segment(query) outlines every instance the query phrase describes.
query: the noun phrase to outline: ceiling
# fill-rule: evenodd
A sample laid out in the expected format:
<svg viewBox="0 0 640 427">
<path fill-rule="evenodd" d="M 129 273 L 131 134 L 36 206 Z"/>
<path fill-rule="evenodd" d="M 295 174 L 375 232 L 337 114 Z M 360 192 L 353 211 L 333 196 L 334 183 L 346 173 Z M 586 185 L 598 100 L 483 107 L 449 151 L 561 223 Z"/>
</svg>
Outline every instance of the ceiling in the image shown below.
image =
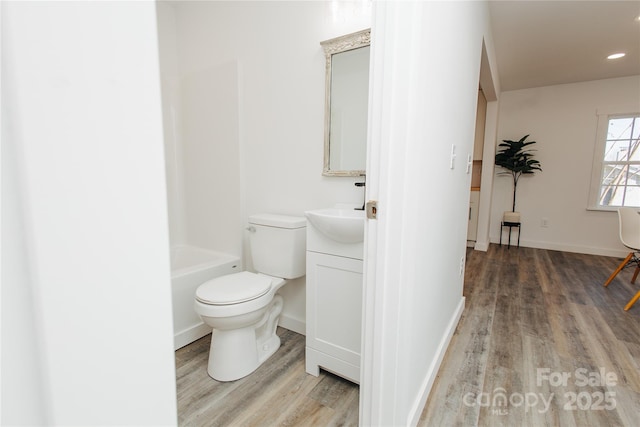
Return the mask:
<svg viewBox="0 0 640 427">
<path fill-rule="evenodd" d="M 502 91 L 635 75 L 640 75 L 640 21 L 635 19 L 640 16 L 640 1 L 493 1 L 489 2 L 498 72 Z M 608 60 L 606 56 L 617 52 L 625 52 L 626 56 L 617 60 Z"/>
</svg>

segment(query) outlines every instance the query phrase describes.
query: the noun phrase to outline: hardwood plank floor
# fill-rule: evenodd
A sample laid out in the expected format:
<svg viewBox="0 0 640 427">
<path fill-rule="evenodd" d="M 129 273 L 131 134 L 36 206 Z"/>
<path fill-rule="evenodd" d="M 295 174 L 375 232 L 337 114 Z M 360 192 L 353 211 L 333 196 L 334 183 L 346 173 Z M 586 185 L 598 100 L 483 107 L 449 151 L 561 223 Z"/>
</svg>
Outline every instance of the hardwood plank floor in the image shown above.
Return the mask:
<svg viewBox="0 0 640 427">
<path fill-rule="evenodd" d="M 419 422 L 419 426 L 640 426 L 640 305 L 627 312 L 622 309 L 637 289 L 630 281 L 632 269 L 624 270 L 607 289 L 601 286 L 620 261 L 616 258 L 525 248 L 510 248 L 492 245 L 487 253 L 472 251 L 468 257 L 465 281 L 466 306 Z M 610 381 L 599 381 L 602 372 L 610 376 Z"/>
<path fill-rule="evenodd" d="M 632 269 L 624 270 L 607 289 L 601 285 L 620 262 L 617 258 L 491 245 L 488 252 L 468 251 L 465 278 L 466 307 L 447 352 L 419 422 L 421 426 L 640 426 L 640 302 L 627 313 L 621 309 L 640 286 L 630 284 Z M 358 386 L 324 371 L 316 378 L 305 373 L 304 366 L 304 336 L 279 328 L 283 347 L 251 376 L 229 383 L 220 383 L 209 378 L 206 372 L 210 335 L 177 351 L 176 360 L 179 426 L 305 426 L 358 425 Z M 602 386 L 595 377 L 602 371 L 617 378 Z M 581 384 L 584 375 L 593 383 Z M 553 382 L 563 375 L 568 376 L 565 381 Z M 546 369 L 544 379 L 537 369 Z"/>
<path fill-rule="evenodd" d="M 358 426 L 358 386 L 335 375 L 322 371 L 318 378 L 305 373 L 305 336 L 279 327 L 277 332 L 281 339 L 281 348 L 251 375 L 234 382 L 219 382 L 210 378 L 206 373 L 211 334 L 176 351 L 177 396 L 178 400 L 178 425 L 183 426 L 203 427 L 215 426 Z"/>
</svg>

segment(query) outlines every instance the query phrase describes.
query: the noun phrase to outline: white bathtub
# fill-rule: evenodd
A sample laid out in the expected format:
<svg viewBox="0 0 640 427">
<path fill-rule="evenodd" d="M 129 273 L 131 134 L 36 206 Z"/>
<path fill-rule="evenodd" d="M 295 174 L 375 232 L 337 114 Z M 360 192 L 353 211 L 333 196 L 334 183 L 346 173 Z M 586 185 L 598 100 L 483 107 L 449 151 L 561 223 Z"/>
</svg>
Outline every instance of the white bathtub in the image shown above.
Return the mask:
<svg viewBox="0 0 640 427">
<path fill-rule="evenodd" d="M 210 279 L 242 270 L 239 257 L 190 246 L 176 246 L 171 248 L 172 297 L 174 332 L 174 348 L 178 349 L 210 333 L 212 329 L 205 325 L 194 310 L 195 291 L 199 285 Z"/>
</svg>

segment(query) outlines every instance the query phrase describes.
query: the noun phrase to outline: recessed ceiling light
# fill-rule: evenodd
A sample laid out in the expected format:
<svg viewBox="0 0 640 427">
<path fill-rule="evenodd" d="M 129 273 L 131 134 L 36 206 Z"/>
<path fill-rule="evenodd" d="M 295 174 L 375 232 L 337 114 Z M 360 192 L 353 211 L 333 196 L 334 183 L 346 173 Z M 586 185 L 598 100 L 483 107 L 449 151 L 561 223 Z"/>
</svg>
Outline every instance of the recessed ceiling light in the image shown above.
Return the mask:
<svg viewBox="0 0 640 427">
<path fill-rule="evenodd" d="M 627 54 L 623 53 L 616 53 L 608 56 L 607 59 L 618 59 L 623 57 Z"/>
<path fill-rule="evenodd" d="M 640 15 L 638 15 L 635 19 L 636 22 L 640 22 Z"/>
</svg>

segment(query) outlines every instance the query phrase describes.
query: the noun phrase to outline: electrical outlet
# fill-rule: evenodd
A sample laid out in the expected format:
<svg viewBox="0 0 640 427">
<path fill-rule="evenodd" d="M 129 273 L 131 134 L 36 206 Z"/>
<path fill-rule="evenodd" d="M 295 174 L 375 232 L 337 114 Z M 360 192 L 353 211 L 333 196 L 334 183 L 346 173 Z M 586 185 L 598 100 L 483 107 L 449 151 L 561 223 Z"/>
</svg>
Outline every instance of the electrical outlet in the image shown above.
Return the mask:
<svg viewBox="0 0 640 427">
<path fill-rule="evenodd" d="M 461 257 L 460 262 L 460 269 L 459 273 L 461 277 L 462 276 L 464 272 L 464 264 L 465 258 L 463 257 Z"/>
<path fill-rule="evenodd" d="M 549 219 L 545 217 L 541 219 L 541 227 L 546 228 L 550 227 L 549 226 Z"/>
</svg>

